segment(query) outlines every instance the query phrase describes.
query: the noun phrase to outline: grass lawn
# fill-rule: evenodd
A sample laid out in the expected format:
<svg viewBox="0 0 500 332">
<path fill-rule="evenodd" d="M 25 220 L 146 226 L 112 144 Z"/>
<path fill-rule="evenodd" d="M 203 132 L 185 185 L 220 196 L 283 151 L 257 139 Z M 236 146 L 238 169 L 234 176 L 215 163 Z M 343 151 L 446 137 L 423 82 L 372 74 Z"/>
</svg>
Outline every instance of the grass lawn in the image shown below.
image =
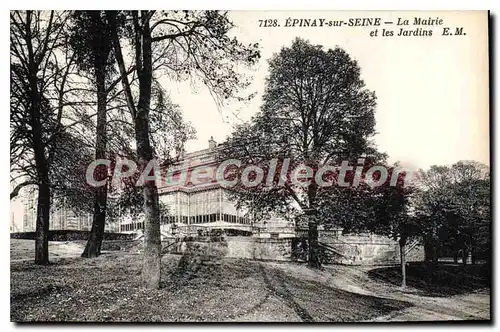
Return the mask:
<svg viewBox="0 0 500 332">
<path fill-rule="evenodd" d="M 279 321 L 283 322 L 304 321 L 359 321 L 385 315 L 412 306 L 409 302 L 354 293 L 329 285 L 326 281 L 315 276 L 315 272 L 297 264 L 285 263 L 281 264 L 215 257 L 207 257 L 196 253 L 183 256 L 167 255 L 162 259 L 163 273 L 161 290 L 149 290 L 141 288 L 140 277 L 141 256 L 123 252 L 109 252 L 95 259 L 69 258 L 57 258 L 53 264 L 44 267 L 36 266 L 30 261 L 15 261 L 11 263 L 11 320 L 17 322 L 50 321 L 168 322 L 191 321 Z"/>
<path fill-rule="evenodd" d="M 140 280 L 141 256 L 132 246 L 125 251 L 110 251 L 95 259 L 79 258 L 84 246 L 83 242 L 49 243 L 52 264 L 48 266 L 37 266 L 32 263 L 34 242 L 30 240 L 11 240 L 11 320 L 18 322 L 56 321 L 123 322 L 248 322 L 260 321 L 277 322 L 360 322 L 460 320 L 468 319 L 489 321 L 490 317 L 490 290 L 485 280 L 489 280 L 489 273 L 483 269 L 476 271 L 471 267 L 462 279 L 459 267 L 445 267 L 431 275 L 419 265 L 408 267 L 409 287 L 403 290 L 399 286 L 400 279 L 398 267 L 363 267 L 332 265 L 320 270 L 312 270 L 299 263 L 262 262 L 221 257 L 206 257 L 200 248 L 193 247 L 190 253 L 183 256 L 166 254 L 162 260 L 162 286 L 160 290 L 142 289 Z M 438 281 L 456 282 L 447 287 Z M 456 291 L 451 293 L 447 291 L 452 288 Z"/>
</svg>

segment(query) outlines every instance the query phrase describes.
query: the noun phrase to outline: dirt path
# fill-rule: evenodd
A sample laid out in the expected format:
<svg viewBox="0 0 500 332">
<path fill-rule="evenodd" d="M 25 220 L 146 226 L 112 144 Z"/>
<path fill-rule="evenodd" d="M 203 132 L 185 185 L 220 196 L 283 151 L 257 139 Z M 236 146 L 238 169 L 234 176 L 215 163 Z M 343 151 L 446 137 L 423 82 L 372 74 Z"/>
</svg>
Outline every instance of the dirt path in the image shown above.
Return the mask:
<svg viewBox="0 0 500 332">
<path fill-rule="evenodd" d="M 388 321 L 422 321 L 445 320 L 465 320 L 469 319 L 480 320 L 490 320 L 490 289 L 484 289 L 471 293 L 444 297 L 424 295 L 422 291 L 409 287 L 405 290 L 390 284 L 370 279 L 367 272 L 373 267 L 328 266 L 322 271 L 312 271 L 301 265 L 268 263 L 282 270 L 289 275 L 299 275 L 306 279 L 319 281 L 330 286 L 354 293 L 407 302 L 411 303 L 413 306 L 371 319 L 365 321 L 383 322 Z"/>
<path fill-rule="evenodd" d="M 410 293 L 396 292 L 387 294 L 388 297 L 395 299 L 403 299 L 415 305 L 414 306 L 394 313 L 385 317 L 379 317 L 373 321 L 410 321 L 433 320 L 486 320 L 490 319 L 490 297 L 489 290 L 483 290 L 467 294 L 456 295 L 448 297 L 425 297 Z"/>
</svg>

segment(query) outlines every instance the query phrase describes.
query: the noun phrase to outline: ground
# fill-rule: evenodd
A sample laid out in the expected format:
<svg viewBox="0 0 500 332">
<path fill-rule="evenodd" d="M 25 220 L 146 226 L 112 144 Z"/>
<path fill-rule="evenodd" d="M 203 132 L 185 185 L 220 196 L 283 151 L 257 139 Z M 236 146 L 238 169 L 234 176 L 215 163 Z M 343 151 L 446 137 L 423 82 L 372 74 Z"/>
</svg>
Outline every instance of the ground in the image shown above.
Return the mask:
<svg viewBox="0 0 500 332">
<path fill-rule="evenodd" d="M 196 251 L 183 256 L 166 254 L 162 260 L 162 289 L 152 291 L 141 288 L 140 277 L 141 256 L 128 251 L 107 252 L 97 259 L 84 259 L 79 257 L 84 245 L 80 242 L 57 243 L 51 242 L 50 248 L 52 265 L 46 266 L 35 266 L 32 262 L 34 242 L 30 240 L 11 240 L 11 320 L 19 322 L 32 321 L 201 321 L 270 321 L 289 322 L 312 321 L 370 321 L 482 319 L 489 319 L 490 298 L 488 288 L 481 288 L 457 295 L 432 294 L 412 286 L 403 291 L 387 279 L 373 277 L 373 267 L 328 266 L 321 270 L 312 270 L 299 263 L 262 262 L 220 257 L 207 257 Z M 378 270 L 377 275 L 383 274 L 385 270 Z"/>
</svg>

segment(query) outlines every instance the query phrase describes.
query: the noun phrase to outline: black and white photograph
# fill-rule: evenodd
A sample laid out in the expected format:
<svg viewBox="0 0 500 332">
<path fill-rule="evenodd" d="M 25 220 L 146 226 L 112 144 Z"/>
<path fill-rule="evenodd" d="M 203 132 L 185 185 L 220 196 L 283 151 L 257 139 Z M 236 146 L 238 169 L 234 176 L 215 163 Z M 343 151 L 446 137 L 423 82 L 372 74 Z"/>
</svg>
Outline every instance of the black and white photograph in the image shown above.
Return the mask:
<svg viewBox="0 0 500 332">
<path fill-rule="evenodd" d="M 10 10 L 10 208 L 8 217 L 10 256 L 10 321 L 17 323 L 255 323 L 384 323 L 447 322 L 492 323 L 492 255 L 490 53 L 491 14 L 486 10 L 410 11 L 254 10 Z"/>
</svg>

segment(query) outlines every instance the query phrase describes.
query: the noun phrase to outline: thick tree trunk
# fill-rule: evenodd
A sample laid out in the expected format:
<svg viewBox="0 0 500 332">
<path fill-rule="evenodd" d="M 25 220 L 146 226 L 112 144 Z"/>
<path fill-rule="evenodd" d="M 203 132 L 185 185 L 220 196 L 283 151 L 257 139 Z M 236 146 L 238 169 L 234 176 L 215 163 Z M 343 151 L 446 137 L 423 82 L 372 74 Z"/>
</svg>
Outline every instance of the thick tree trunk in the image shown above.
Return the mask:
<svg viewBox="0 0 500 332">
<path fill-rule="evenodd" d="M 116 56 L 128 107 L 135 122 L 135 128 L 137 152 L 139 159 L 139 169 L 143 169 L 153 157 L 153 150 L 150 144 L 149 133 L 149 112 L 151 96 L 152 74 L 152 64 L 151 33 L 149 23 L 148 13 L 143 13 L 139 19 L 137 11 L 133 12 L 135 40 L 135 53 L 136 69 L 139 82 L 139 99 L 137 109 L 134 104 L 126 72 L 117 31 L 116 20 L 116 12 L 110 11 L 106 13 L 112 28 L 112 37 Z M 161 243 L 159 209 L 158 191 L 155 182 L 146 182 L 143 189 L 145 217 L 144 224 L 144 247 L 142 277 L 144 286 L 150 288 L 159 288 L 161 271 Z"/>
<path fill-rule="evenodd" d="M 401 286 L 402 288 L 406 288 L 406 243 L 407 239 L 406 236 L 402 236 L 399 242 L 400 252 L 401 271 L 402 273 L 402 282 Z"/>
<path fill-rule="evenodd" d="M 36 224 L 35 251 L 35 264 L 40 265 L 46 265 L 49 263 L 48 240 L 48 236 L 50 221 L 50 189 L 48 181 L 43 181 L 39 183 L 38 190 L 37 215 Z"/>
<path fill-rule="evenodd" d="M 311 209 L 307 214 L 309 218 L 308 229 L 308 241 L 309 245 L 308 258 L 308 266 L 312 268 L 318 268 L 322 266 L 319 259 L 318 240 L 317 218 L 315 209 Z"/>
<path fill-rule="evenodd" d="M 92 226 L 86 246 L 83 253 L 82 252 L 82 257 L 92 258 L 100 255 L 101 245 L 103 240 L 105 227 L 106 204 L 107 202 L 107 187 L 103 186 L 96 189 L 96 195 L 94 203 L 94 207 L 93 222 Z"/>
<path fill-rule="evenodd" d="M 148 19 L 143 19 L 149 14 L 141 13 L 142 27 L 140 32 L 136 30 L 136 34 L 142 33 L 142 45 L 140 45 L 136 45 L 136 58 L 140 90 L 135 125 L 137 148 L 138 155 L 140 159 L 141 170 L 154 158 L 153 149 L 150 144 L 149 133 L 149 119 L 148 119 L 151 97 L 152 67 L 151 33 Z M 158 193 L 155 181 L 147 181 L 144 185 L 143 189 L 145 214 L 144 227 L 144 251 L 142 275 L 142 279 L 145 287 L 150 288 L 160 288 L 161 266 L 161 242 Z M 142 50 L 142 64 L 140 62 L 140 56 Z"/>
<path fill-rule="evenodd" d="M 145 210 L 144 233 L 144 253 L 142 275 L 144 286 L 150 288 L 160 288 L 161 268 L 161 239 L 159 217 L 159 207 L 157 187 L 154 183 L 148 183 L 144 189 Z"/>
<path fill-rule="evenodd" d="M 107 184 L 103 186 L 95 188 L 94 206 L 93 223 L 86 246 L 82 255 L 82 257 L 92 258 L 100 255 L 100 250 L 104 234 L 106 217 L 107 195 Z M 95 75 L 97 90 L 97 118 L 96 141 L 96 159 L 104 159 L 106 155 L 106 144 L 107 140 L 106 125 L 107 120 L 106 118 L 107 96 L 105 84 L 105 75 L 103 66 L 96 65 Z M 100 164 L 97 168 L 96 180 L 99 181 L 106 179 L 108 175 L 107 167 Z"/>
<path fill-rule="evenodd" d="M 317 189 L 317 185 L 313 180 L 307 189 L 307 195 L 309 207 L 306 211 L 306 215 L 308 216 L 308 240 L 309 244 L 308 261 L 308 266 L 311 268 L 320 268 L 321 264 L 319 254 L 318 231 L 318 212 L 316 203 Z M 309 166 L 313 168 L 313 169 L 317 169 L 317 163 L 311 162 Z M 312 159 L 313 161 L 317 160 L 315 151 L 312 152 L 313 157 Z M 304 148 L 308 147 L 304 143 Z"/>
<path fill-rule="evenodd" d="M 425 238 L 424 246 L 425 256 L 425 263 L 429 265 L 430 266 L 437 266 L 438 262 L 438 242 L 437 231 L 435 228 L 431 233 L 426 235 Z"/>
<path fill-rule="evenodd" d="M 42 140 L 38 106 L 36 106 L 38 98 L 34 97 L 33 107 L 38 109 L 33 111 L 34 119 L 39 119 L 33 121 L 33 134 L 35 162 L 36 166 L 38 181 L 37 217 L 36 222 L 35 253 L 35 264 L 44 265 L 49 264 L 48 242 L 48 233 L 50 225 L 50 192 L 49 169 L 45 153 L 45 149 Z"/>
</svg>

